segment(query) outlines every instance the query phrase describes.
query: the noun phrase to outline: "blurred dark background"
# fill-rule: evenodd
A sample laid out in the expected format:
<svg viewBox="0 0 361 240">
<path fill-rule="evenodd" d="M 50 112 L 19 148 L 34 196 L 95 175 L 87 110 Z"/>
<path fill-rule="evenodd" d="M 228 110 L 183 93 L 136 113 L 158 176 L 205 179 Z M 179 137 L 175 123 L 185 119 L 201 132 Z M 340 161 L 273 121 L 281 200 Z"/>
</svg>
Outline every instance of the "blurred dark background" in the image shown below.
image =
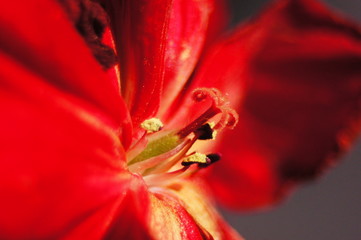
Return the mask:
<svg viewBox="0 0 361 240">
<path fill-rule="evenodd" d="M 290 198 L 281 205 L 269 211 L 249 214 L 238 214 L 231 212 L 223 211 L 226 220 L 244 236 L 248 240 L 361 240 L 361 165 L 360 161 L 361 155 L 361 139 L 353 146 L 353 150 L 343 157 L 343 161 L 339 165 L 313 184 L 306 185 L 302 187 Z M 231 3 L 231 8 L 234 12 L 233 23 L 246 20 L 264 7 L 270 1 L 264 0 L 233 0 Z M 324 0 L 329 6 L 338 11 L 361 23 L 361 0 Z"/>
<path fill-rule="evenodd" d="M 256 14 L 269 3 L 273 0 L 229 0 L 231 8 L 233 12 L 233 18 L 234 22 L 239 22 L 244 20 Z M 361 21 L 361 0 L 320 0 L 322 1 L 335 10 L 339 12 L 342 12 L 351 18 L 355 20 Z"/>
</svg>

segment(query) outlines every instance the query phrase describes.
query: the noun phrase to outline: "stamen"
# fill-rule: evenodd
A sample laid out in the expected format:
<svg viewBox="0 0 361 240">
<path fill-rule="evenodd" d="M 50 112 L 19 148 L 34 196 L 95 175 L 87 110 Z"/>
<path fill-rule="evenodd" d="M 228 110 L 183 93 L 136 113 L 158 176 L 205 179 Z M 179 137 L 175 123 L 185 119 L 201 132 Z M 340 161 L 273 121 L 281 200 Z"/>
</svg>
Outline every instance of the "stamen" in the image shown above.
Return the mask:
<svg viewBox="0 0 361 240">
<path fill-rule="evenodd" d="M 210 154 L 208 154 L 206 155 L 208 160 L 210 161 L 206 163 L 208 164 L 198 164 L 198 166 L 203 168 L 206 167 L 207 167 L 216 162 L 220 160 L 221 158 L 222 157 L 218 154 L 214 153 Z"/>
<path fill-rule="evenodd" d="M 207 167 L 216 162 L 220 160 L 220 155 L 218 154 L 210 154 L 206 155 L 198 153 L 196 153 L 186 158 L 183 162 L 182 160 L 182 165 L 185 166 L 189 166 L 197 163 L 198 167 L 203 168 Z M 197 155 L 199 156 L 194 156 Z"/>
<path fill-rule="evenodd" d="M 199 117 L 196 119 L 191 123 L 184 128 L 178 132 L 178 135 L 181 137 L 179 138 L 183 138 L 187 136 L 198 129 L 211 118 L 217 114 L 220 113 L 220 110 L 212 106 L 213 107 L 211 107 Z"/>
<path fill-rule="evenodd" d="M 188 153 L 197 140 L 207 140 L 215 138 L 217 131 L 221 130 L 226 127 L 232 128 L 238 123 L 238 114 L 231 108 L 229 103 L 219 90 L 212 88 L 199 88 L 194 91 L 192 97 L 195 102 L 201 102 L 207 100 L 206 104 L 210 104 L 207 109 L 189 124 L 177 132 L 164 132 L 154 133 L 159 131 L 163 128 L 163 124 L 158 118 L 152 118 L 144 121 L 140 126 L 145 130 L 144 135 L 139 142 L 132 146 L 131 151 L 127 154 L 129 158 L 128 167 L 130 171 L 142 175 L 148 186 L 153 187 L 170 184 L 177 179 L 191 176 L 221 159 L 219 154 L 204 154 L 196 152 Z"/>
<path fill-rule="evenodd" d="M 143 177 L 145 181 L 149 187 L 156 186 L 168 185 L 171 182 L 180 178 L 183 178 L 188 177 L 192 175 L 198 171 L 198 167 L 194 165 L 192 166 L 186 166 L 178 170 L 171 172 L 164 173 L 160 174 L 153 174 L 146 176 Z"/>
<path fill-rule="evenodd" d="M 163 127 L 164 126 L 160 119 L 156 118 L 152 118 L 147 120 L 146 120 L 141 123 L 141 128 L 145 129 L 147 132 L 148 133 L 152 133 L 160 131 Z"/>
<path fill-rule="evenodd" d="M 208 123 L 202 126 L 198 129 L 195 132 L 195 133 L 198 137 L 199 140 L 204 140 L 215 139 L 216 135 L 216 130 L 213 129 L 210 123 Z M 214 128 L 214 123 L 213 126 Z"/>
<path fill-rule="evenodd" d="M 152 171 L 148 171 L 145 173 L 150 174 L 166 172 L 168 171 L 180 161 L 193 145 L 196 141 L 197 139 L 195 136 L 192 140 L 188 140 L 187 143 L 184 148 L 180 151 L 178 155 L 173 158 L 168 160 L 169 161 L 164 161 L 164 162 L 153 169 L 150 170 Z"/>
<path fill-rule="evenodd" d="M 210 161 L 205 154 L 197 153 L 195 153 L 187 157 L 182 161 L 182 165 L 185 166 L 189 166 L 196 163 L 201 164 L 206 164 L 210 162 Z"/>
</svg>

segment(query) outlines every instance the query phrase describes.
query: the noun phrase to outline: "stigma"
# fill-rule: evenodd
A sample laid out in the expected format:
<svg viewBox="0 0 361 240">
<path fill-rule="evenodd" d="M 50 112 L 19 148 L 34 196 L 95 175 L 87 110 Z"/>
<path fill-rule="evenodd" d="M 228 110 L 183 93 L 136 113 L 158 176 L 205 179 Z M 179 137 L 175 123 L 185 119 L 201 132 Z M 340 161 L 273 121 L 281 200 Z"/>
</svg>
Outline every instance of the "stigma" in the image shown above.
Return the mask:
<svg viewBox="0 0 361 240">
<path fill-rule="evenodd" d="M 232 128 L 238 123 L 238 114 L 231 108 L 229 103 L 225 97 L 219 90 L 212 88 L 200 88 L 193 91 L 192 98 L 195 104 L 205 101 L 209 101 L 210 105 L 207 109 L 187 125 L 180 128 L 171 130 L 165 127 L 160 119 L 156 118 L 151 118 L 144 121 L 140 126 L 145 132 L 142 138 L 136 143 L 135 143 L 127 154 L 127 164 L 130 171 L 141 175 L 149 187 L 158 187 L 162 185 L 170 184 L 180 178 L 190 177 L 205 168 L 220 160 L 220 154 L 216 153 L 201 153 L 197 148 L 195 143 L 199 141 L 215 141 L 218 132 L 226 128 Z"/>
</svg>

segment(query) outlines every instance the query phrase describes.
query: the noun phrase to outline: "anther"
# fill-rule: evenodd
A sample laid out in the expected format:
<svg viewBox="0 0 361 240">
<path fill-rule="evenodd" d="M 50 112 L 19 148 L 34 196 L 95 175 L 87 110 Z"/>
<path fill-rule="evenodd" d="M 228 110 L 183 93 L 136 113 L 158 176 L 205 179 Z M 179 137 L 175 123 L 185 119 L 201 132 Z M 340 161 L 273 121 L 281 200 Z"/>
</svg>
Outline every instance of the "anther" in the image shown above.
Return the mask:
<svg viewBox="0 0 361 240">
<path fill-rule="evenodd" d="M 211 124 L 207 123 L 196 130 L 195 133 L 199 140 L 204 140 L 215 139 L 216 131 L 212 128 Z M 213 126 L 214 128 L 214 123 Z"/>
<path fill-rule="evenodd" d="M 206 156 L 208 160 L 207 163 L 199 163 L 198 166 L 202 168 L 203 168 L 207 167 L 216 162 L 220 160 L 221 158 L 219 154 L 211 153 L 213 154 L 207 154 Z"/>
<path fill-rule="evenodd" d="M 196 163 L 201 164 L 208 164 L 210 161 L 205 154 L 199 153 L 195 153 L 187 157 L 183 160 L 181 164 L 184 166 L 189 166 Z"/>
<path fill-rule="evenodd" d="M 147 132 L 148 133 L 152 133 L 160 131 L 163 127 L 163 124 L 160 119 L 156 118 L 151 118 L 146 120 L 141 123 L 141 128 L 145 129 Z"/>
<path fill-rule="evenodd" d="M 206 155 L 208 159 L 209 159 L 211 164 L 212 164 L 220 160 L 221 158 L 222 157 L 218 154 L 214 153 L 210 154 L 208 154 Z"/>
</svg>

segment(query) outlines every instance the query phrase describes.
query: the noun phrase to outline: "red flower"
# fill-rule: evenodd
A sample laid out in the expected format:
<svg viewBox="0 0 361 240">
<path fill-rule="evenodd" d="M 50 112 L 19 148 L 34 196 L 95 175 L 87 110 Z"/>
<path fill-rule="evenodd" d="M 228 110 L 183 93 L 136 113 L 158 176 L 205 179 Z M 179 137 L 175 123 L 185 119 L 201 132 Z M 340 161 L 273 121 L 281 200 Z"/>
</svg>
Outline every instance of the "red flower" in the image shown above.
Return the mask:
<svg viewBox="0 0 361 240">
<path fill-rule="evenodd" d="M 221 35 L 227 14 L 220 0 L 175 1 L 117 0 L 92 1 L 88 0 L 37 1 L 6 1 L 0 10 L 0 88 L 1 124 L 0 157 L 2 164 L 0 171 L 0 239 L 7 239 L 217 239 L 237 239 L 241 238 L 221 218 L 214 208 L 212 196 L 229 206 L 244 209 L 268 205 L 278 201 L 295 184 L 314 177 L 350 145 L 360 126 L 361 67 L 361 34 L 358 27 L 332 14 L 313 0 L 282 0 L 276 3 L 258 19 L 240 27 L 230 34 Z M 221 153 L 222 161 L 213 166 L 207 167 L 219 159 Z M 234 126 L 239 123 L 233 131 L 223 130 Z M 217 130 L 219 135 L 212 141 Z"/>
</svg>

